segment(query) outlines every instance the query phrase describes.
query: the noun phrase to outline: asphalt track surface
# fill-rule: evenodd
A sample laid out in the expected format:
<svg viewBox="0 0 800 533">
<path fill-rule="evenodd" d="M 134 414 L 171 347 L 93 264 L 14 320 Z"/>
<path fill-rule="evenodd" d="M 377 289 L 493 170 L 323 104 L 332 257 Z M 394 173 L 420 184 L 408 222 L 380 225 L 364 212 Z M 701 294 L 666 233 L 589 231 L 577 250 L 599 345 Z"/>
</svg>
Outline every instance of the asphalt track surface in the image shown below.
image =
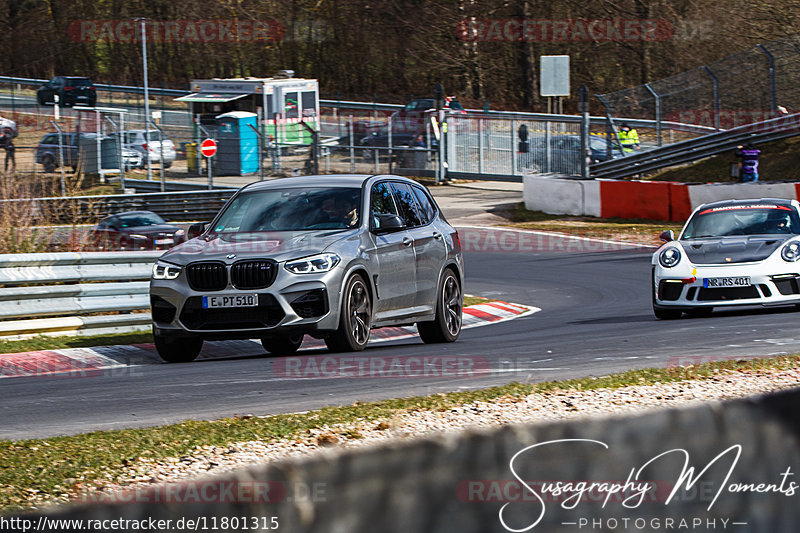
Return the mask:
<svg viewBox="0 0 800 533">
<path fill-rule="evenodd" d="M 459 361 L 486 363 L 482 371 L 436 375 L 375 375 L 367 370 L 365 378 L 336 373 L 332 376 L 303 372 L 301 379 L 280 371 L 275 359 L 258 356 L 259 350 L 233 358 L 178 364 L 159 364 L 128 367 L 85 377 L 27 377 L 0 380 L 0 439 L 38 438 L 97 430 L 160 425 L 188 419 L 211 419 L 234 415 L 297 412 L 333 405 L 485 387 L 517 381 L 534 382 L 613 373 L 628 369 L 700 362 L 719 357 L 763 356 L 800 352 L 799 315 L 792 310 L 755 308 L 716 312 L 712 317 L 659 321 L 652 316 L 649 291 L 649 252 L 645 250 L 584 251 L 579 244 L 542 251 L 470 251 L 465 254 L 467 269 L 465 292 L 538 307 L 542 311 L 514 320 L 464 331 L 456 344 L 426 346 L 417 337 L 374 345 L 354 357 L 388 361 L 400 357 L 457 357 Z M 328 354 L 324 349 L 302 352 L 299 363 Z"/>
</svg>

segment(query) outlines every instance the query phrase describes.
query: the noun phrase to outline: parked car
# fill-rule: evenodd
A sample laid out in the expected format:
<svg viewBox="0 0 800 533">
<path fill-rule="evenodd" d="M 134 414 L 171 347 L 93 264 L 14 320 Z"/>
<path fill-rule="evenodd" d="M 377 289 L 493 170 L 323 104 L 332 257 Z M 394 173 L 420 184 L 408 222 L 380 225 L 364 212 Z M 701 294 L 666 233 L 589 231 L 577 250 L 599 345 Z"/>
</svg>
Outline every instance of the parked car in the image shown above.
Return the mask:
<svg viewBox="0 0 800 533">
<path fill-rule="evenodd" d="M 114 136 L 122 136 L 122 142 L 124 147 L 140 152 L 143 157 L 143 166 L 146 166 L 147 160 L 149 156 L 151 164 L 159 164 L 161 161 L 163 143 L 164 168 L 169 168 L 177 156 L 175 147 L 173 141 L 167 138 L 162 139 L 163 135 L 157 130 L 149 130 L 150 141 L 148 145 L 144 129 L 139 130 L 128 130 L 115 133 Z"/>
<path fill-rule="evenodd" d="M 581 139 L 579 135 L 568 135 L 560 134 L 550 136 L 550 162 L 549 171 L 559 173 L 571 173 L 580 168 L 581 146 Z M 529 139 L 527 152 L 518 152 L 518 168 L 523 169 L 529 169 L 535 172 L 547 172 L 547 146 L 544 135 L 538 135 Z M 592 163 L 609 160 L 606 139 L 595 136 L 590 136 L 590 150 Z M 618 144 L 612 144 L 611 158 L 614 159 L 624 154 Z"/>
<path fill-rule="evenodd" d="M 661 239 L 666 242 L 651 257 L 652 272 L 651 289 L 654 314 L 658 319 L 678 319 L 684 312 L 696 315 L 709 315 L 715 307 L 726 307 L 748 305 L 800 305 L 800 204 L 796 200 L 760 199 L 719 201 L 702 205 L 693 212 L 676 240 L 673 231 L 662 232 Z"/>
<path fill-rule="evenodd" d="M 96 105 L 97 97 L 95 88 L 91 79 L 83 77 L 56 76 L 40 87 L 37 91 L 37 100 L 40 106 L 55 102 L 54 96 L 59 96 L 59 105 L 65 107 L 80 104 L 86 105 L 92 107 Z"/>
<path fill-rule="evenodd" d="M 42 138 L 37 147 L 35 153 L 35 161 L 43 166 L 44 172 L 51 173 L 61 166 L 71 166 L 73 170 L 77 168 L 79 157 L 79 136 L 75 133 L 49 133 Z M 59 136 L 62 141 L 59 143 Z"/>
<path fill-rule="evenodd" d="M 170 224 L 157 214 L 149 211 L 130 211 L 112 215 L 103 219 L 89 230 L 89 241 L 94 248 L 100 250 L 165 250 L 186 240 L 186 231 L 176 225 Z"/>
<path fill-rule="evenodd" d="M 424 98 L 422 99 L 415 99 L 410 102 L 402 109 L 395 112 L 391 115 L 393 132 L 399 132 L 416 133 L 426 130 L 426 122 L 435 110 L 436 106 L 436 100 L 431 98 Z M 467 114 L 461 103 L 453 96 L 445 98 L 444 108 L 449 111 L 463 114 Z"/>
<path fill-rule="evenodd" d="M 96 138 L 96 134 L 92 133 L 79 134 L 71 132 L 66 133 L 50 133 L 45 135 L 37 146 L 35 153 L 35 159 L 37 163 L 42 165 L 44 172 L 51 173 L 61 166 L 58 162 L 63 161 L 63 166 L 68 166 L 75 170 L 78 166 L 80 154 L 80 138 Z M 143 157 L 139 152 L 122 146 L 121 150 L 124 169 L 128 170 L 142 166 Z M 59 136 L 61 136 L 61 143 L 59 146 Z"/>
<path fill-rule="evenodd" d="M 188 234 L 199 236 L 164 253 L 154 266 L 150 289 L 155 345 L 161 357 L 170 363 L 195 360 L 205 339 L 260 338 L 265 350 L 276 355 L 294 353 L 299 347 L 305 334 L 324 339 L 330 351 L 357 351 L 365 348 L 373 328 L 416 324 L 423 342 L 454 342 L 460 334 L 462 321 L 463 258 L 457 231 L 445 220 L 428 191 L 416 182 L 393 175 L 329 175 L 288 178 L 251 184 L 239 190 L 210 224 L 190 226 Z"/>
<path fill-rule="evenodd" d="M 382 132 L 376 132 L 366 136 L 360 141 L 361 149 L 361 156 L 367 161 L 374 162 L 376 157 L 384 156 L 388 156 L 388 149 L 390 137 L 385 127 Z M 391 142 L 393 147 L 402 148 L 400 149 L 418 147 L 425 148 L 429 145 L 424 134 L 414 133 L 399 133 L 393 132 L 391 136 Z M 392 153 L 396 159 L 401 160 L 405 154 L 405 150 L 399 150 Z M 438 141 L 431 136 L 430 145 L 432 149 L 438 148 Z"/>
</svg>

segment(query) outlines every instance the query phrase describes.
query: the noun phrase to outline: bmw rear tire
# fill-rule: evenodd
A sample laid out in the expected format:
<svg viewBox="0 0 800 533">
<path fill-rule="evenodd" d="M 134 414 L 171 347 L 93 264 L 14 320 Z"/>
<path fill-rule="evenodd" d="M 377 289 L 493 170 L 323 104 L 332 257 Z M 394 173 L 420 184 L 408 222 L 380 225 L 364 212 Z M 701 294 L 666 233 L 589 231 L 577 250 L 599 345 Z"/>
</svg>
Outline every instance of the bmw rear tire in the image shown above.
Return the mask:
<svg viewBox="0 0 800 533">
<path fill-rule="evenodd" d="M 370 291 L 362 276 L 355 274 L 348 281 L 342 293 L 341 309 L 338 329 L 324 340 L 329 351 L 336 352 L 362 351 L 366 346 L 370 335 L 372 319 L 372 312 Z"/>
<path fill-rule="evenodd" d="M 448 268 L 445 272 L 439 285 L 437 292 L 436 312 L 434 320 L 429 322 L 422 322 L 417 324 L 420 337 L 424 343 L 435 343 L 454 342 L 459 337 L 462 326 L 463 298 L 459 281 L 453 270 Z"/>
</svg>

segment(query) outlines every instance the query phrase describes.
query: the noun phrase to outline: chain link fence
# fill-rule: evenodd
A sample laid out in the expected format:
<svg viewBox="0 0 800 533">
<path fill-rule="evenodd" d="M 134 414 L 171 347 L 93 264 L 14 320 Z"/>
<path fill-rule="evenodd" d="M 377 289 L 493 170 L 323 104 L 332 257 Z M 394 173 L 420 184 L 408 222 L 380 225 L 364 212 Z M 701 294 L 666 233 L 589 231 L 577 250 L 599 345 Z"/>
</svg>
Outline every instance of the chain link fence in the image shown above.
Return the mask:
<svg viewBox="0 0 800 533">
<path fill-rule="evenodd" d="M 800 77 L 800 34 L 754 47 L 701 67 L 643 85 L 598 96 L 611 116 L 669 121 L 727 129 L 772 118 L 787 110 L 791 113 L 800 111 L 800 87 L 797 82 Z"/>
</svg>

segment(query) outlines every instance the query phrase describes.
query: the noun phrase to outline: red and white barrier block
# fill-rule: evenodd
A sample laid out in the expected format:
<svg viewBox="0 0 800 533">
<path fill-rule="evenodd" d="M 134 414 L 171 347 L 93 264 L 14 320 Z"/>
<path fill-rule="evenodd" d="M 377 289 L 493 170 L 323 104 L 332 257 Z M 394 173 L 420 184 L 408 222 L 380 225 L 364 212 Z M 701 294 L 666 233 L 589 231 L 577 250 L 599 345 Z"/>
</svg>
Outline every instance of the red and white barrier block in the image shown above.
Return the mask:
<svg viewBox="0 0 800 533">
<path fill-rule="evenodd" d="M 771 182 L 690 184 L 675 182 L 637 181 L 621 180 L 589 180 L 549 178 L 531 174 L 524 177 L 524 199 L 526 209 L 553 214 L 584 215 L 605 218 L 643 219 L 673 221 L 685 221 L 696 207 L 708 202 L 735 199 L 768 198 L 800 199 L 800 183 L 775 183 Z"/>
</svg>

